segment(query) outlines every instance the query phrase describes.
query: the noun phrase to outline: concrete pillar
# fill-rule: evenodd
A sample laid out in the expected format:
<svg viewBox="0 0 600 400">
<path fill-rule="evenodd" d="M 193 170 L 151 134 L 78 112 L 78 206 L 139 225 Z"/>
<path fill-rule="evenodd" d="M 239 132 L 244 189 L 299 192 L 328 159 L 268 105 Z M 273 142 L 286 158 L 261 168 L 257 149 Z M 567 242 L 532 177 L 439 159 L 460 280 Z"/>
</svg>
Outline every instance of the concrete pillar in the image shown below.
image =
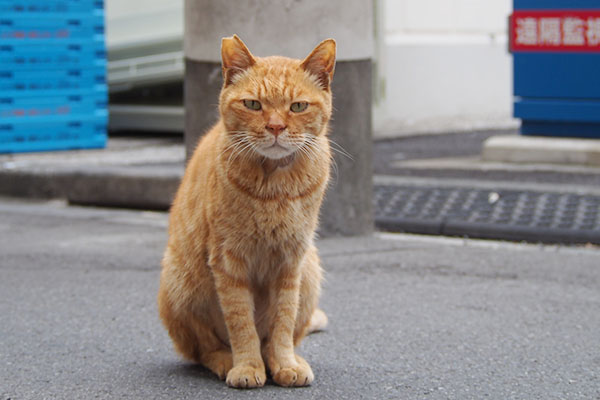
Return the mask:
<svg viewBox="0 0 600 400">
<path fill-rule="evenodd" d="M 330 138 L 351 155 L 352 159 L 336 152 L 335 158 L 337 167 L 321 211 L 320 236 L 369 234 L 373 229 L 372 185 L 371 102 L 373 39 L 373 0 L 246 0 L 232 1 L 210 0 L 185 0 L 185 30 L 184 51 L 186 60 L 185 91 L 186 126 L 185 135 L 187 154 L 190 156 L 199 138 L 218 118 L 217 102 L 221 85 L 220 48 L 221 38 L 237 34 L 242 38 L 252 53 L 258 56 L 279 55 L 302 59 L 323 39 L 331 37 L 337 41 L 337 63 L 332 87 L 334 99 Z"/>
</svg>

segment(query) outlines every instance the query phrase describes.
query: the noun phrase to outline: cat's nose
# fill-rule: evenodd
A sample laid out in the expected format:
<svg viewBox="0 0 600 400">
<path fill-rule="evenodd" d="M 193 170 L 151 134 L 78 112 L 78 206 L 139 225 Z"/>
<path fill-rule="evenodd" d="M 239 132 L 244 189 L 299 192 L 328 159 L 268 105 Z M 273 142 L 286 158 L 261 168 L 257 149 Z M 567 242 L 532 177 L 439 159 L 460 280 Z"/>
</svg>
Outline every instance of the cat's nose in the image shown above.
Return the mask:
<svg viewBox="0 0 600 400">
<path fill-rule="evenodd" d="M 273 116 L 270 116 L 269 120 L 266 126 L 266 129 L 276 137 L 284 131 L 287 127 L 284 121 L 280 117 L 276 115 L 271 115 Z"/>
</svg>

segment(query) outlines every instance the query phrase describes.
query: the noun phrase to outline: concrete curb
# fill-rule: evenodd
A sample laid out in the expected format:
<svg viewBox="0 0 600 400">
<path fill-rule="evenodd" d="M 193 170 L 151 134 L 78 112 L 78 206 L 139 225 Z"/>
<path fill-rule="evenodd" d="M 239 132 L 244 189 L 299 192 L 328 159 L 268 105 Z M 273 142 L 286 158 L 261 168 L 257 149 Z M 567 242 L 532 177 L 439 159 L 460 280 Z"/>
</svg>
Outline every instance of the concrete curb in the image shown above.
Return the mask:
<svg viewBox="0 0 600 400">
<path fill-rule="evenodd" d="M 540 137 L 507 135 L 489 137 L 483 144 L 482 157 L 483 161 L 517 163 L 536 163 L 593 166 L 600 166 L 600 144 L 598 140 L 574 138 Z"/>
<path fill-rule="evenodd" d="M 137 208 L 157 210 L 167 210 L 170 206 L 182 175 L 175 171 L 164 171 L 160 174 L 150 173 L 144 173 L 125 167 L 120 168 L 100 168 L 78 171 L 44 171 L 34 170 L 0 171 L 0 194 L 9 196 L 47 199 L 54 198 L 63 198 L 74 204 L 114 207 Z"/>
<path fill-rule="evenodd" d="M 42 198 L 63 198 L 73 204 L 107 207 L 116 207 L 161 210 L 168 210 L 180 181 L 183 169 L 178 165 L 171 165 L 167 168 L 154 169 L 150 166 L 137 166 L 103 167 L 91 167 L 86 170 L 4 170 L 0 171 L 0 194 L 17 197 Z M 490 239 L 552 243 L 600 243 L 600 232 L 569 229 L 534 228 L 526 226 L 504 225 L 496 223 L 476 223 L 453 219 L 434 219 L 430 220 L 409 218 L 375 217 L 375 227 L 382 231 Z M 375 178 L 375 186 L 386 184 L 391 179 Z M 435 184 L 430 182 L 423 182 L 418 186 L 429 187 Z"/>
<path fill-rule="evenodd" d="M 124 172 L 108 175 L 100 172 L 78 174 L 72 177 L 72 184 L 68 189 L 66 197 L 69 202 L 74 204 L 147 209 L 158 210 L 168 210 L 179 184 L 181 177 L 177 175 L 155 176 L 145 176 Z"/>
</svg>

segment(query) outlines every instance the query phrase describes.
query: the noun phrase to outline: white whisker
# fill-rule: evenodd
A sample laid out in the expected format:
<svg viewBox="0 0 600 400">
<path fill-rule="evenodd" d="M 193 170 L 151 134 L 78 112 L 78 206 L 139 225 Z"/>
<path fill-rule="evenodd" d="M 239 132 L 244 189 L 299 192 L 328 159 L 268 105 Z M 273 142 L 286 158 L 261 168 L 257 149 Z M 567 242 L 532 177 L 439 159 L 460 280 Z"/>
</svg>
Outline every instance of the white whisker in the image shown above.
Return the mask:
<svg viewBox="0 0 600 400">
<path fill-rule="evenodd" d="M 255 150 L 255 145 L 247 139 L 244 139 L 241 144 L 234 149 L 231 154 L 226 164 L 227 168 L 229 168 L 230 163 L 235 160 L 238 156 L 244 155 L 244 158 L 241 160 L 246 160 L 250 153 L 248 150 Z"/>
<path fill-rule="evenodd" d="M 317 138 L 309 134 L 305 134 L 305 140 L 306 148 L 314 157 L 318 156 L 317 152 L 320 153 L 326 152 L 322 145 Z M 329 152 L 329 157 L 331 162 L 331 166 L 334 178 L 334 186 L 337 182 L 339 177 L 339 170 L 337 162 L 333 156 L 333 152 Z"/>
<path fill-rule="evenodd" d="M 348 152 L 340 145 L 336 142 L 329 138 L 328 139 L 328 140 L 330 144 L 333 151 L 346 157 L 353 161 L 354 161 L 354 159 L 352 155 Z"/>
</svg>

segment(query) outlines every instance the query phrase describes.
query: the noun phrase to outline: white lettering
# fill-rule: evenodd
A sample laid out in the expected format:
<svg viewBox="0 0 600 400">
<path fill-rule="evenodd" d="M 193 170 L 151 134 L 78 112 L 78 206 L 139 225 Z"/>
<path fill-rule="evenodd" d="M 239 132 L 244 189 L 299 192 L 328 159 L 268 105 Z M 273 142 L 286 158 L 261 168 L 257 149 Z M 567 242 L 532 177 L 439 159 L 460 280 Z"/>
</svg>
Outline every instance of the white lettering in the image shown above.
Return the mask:
<svg viewBox="0 0 600 400">
<path fill-rule="evenodd" d="M 561 42 L 561 31 L 560 18 L 553 18 L 547 17 L 540 19 L 540 39 L 539 37 L 540 44 L 544 44 L 556 46 L 560 46 Z"/>
<path fill-rule="evenodd" d="M 587 23 L 587 29 L 586 34 L 587 38 L 587 42 L 589 46 L 596 46 L 600 45 L 600 17 L 593 18 L 589 17 Z"/>
<path fill-rule="evenodd" d="M 516 43 L 526 45 L 537 45 L 538 41 L 537 18 L 527 17 L 525 18 L 518 18 L 516 21 Z"/>
<path fill-rule="evenodd" d="M 581 46 L 585 44 L 584 27 L 584 20 L 580 18 L 576 17 L 568 17 L 563 19 L 563 41 L 564 45 Z"/>
</svg>

